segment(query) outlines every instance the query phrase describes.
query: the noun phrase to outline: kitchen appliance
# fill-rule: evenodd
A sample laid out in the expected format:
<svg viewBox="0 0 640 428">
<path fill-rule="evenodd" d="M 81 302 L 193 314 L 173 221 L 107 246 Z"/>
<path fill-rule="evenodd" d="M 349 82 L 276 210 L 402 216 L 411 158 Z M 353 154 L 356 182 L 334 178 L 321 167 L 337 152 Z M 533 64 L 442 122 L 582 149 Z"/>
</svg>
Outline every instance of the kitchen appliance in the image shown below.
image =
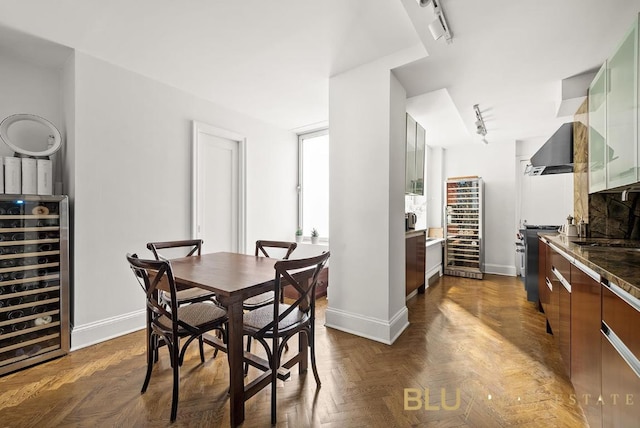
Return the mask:
<svg viewBox="0 0 640 428">
<path fill-rule="evenodd" d="M 410 212 L 405 214 L 405 230 L 414 230 L 417 222 L 417 216 L 414 212 Z"/>
<path fill-rule="evenodd" d="M 573 121 L 562 125 L 536 153 L 530 159 L 531 165 L 526 168 L 525 175 L 543 175 L 565 173 L 573 173 Z"/>
<path fill-rule="evenodd" d="M 525 287 L 527 294 L 527 300 L 538 304 L 539 298 L 538 284 L 539 244 L 538 233 L 558 233 L 560 225 L 531 225 L 527 224 L 520 232 L 525 237 L 524 241 L 525 261 Z"/>
<path fill-rule="evenodd" d="M 580 234 L 578 234 L 578 229 L 577 225 L 573 224 L 574 219 L 570 214 L 567 218 L 567 223 L 562 225 L 559 229 L 559 232 L 564 235 L 570 237 L 576 237 Z"/>
<path fill-rule="evenodd" d="M 516 248 L 516 261 L 517 273 L 521 278 L 524 283 L 525 275 L 525 238 L 524 234 L 520 232 L 516 234 L 516 240 L 515 244 Z"/>
<path fill-rule="evenodd" d="M 461 177 L 448 178 L 445 187 L 446 202 L 445 211 L 446 226 L 445 233 L 444 274 L 482 280 L 484 270 L 483 198 L 484 190 L 482 177 L 473 176 Z"/>
</svg>

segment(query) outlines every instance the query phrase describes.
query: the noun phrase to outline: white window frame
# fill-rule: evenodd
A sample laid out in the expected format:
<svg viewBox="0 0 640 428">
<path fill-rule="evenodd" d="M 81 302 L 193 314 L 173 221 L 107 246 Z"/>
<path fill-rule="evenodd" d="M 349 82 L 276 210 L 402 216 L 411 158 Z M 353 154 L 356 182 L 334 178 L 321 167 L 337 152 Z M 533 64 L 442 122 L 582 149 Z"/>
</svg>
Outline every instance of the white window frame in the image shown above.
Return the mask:
<svg viewBox="0 0 640 428">
<path fill-rule="evenodd" d="M 329 134 L 329 128 L 323 128 L 317 130 L 298 134 L 298 183 L 297 188 L 298 198 L 297 229 L 301 228 L 303 223 L 303 191 L 304 187 L 303 178 L 303 142 L 305 139 L 317 137 Z M 321 241 L 327 241 L 326 237 L 321 239 Z M 303 237 L 309 238 L 308 234 Z"/>
</svg>

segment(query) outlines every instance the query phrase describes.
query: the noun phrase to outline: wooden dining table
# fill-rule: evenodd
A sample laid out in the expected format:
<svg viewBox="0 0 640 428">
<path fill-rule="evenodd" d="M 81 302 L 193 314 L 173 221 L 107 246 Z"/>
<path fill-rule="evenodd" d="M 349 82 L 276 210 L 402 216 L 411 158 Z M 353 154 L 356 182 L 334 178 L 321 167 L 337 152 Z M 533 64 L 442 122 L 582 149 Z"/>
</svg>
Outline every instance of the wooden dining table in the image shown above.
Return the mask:
<svg viewBox="0 0 640 428">
<path fill-rule="evenodd" d="M 255 366 L 268 371 L 268 363 L 264 362 L 260 365 L 260 359 L 243 351 L 243 301 L 253 296 L 272 290 L 274 286 L 275 274 L 274 266 L 278 259 L 226 252 L 219 252 L 170 260 L 176 283 L 183 286 L 187 285 L 215 292 L 217 300 L 228 310 L 228 342 L 226 346 L 229 364 L 230 388 L 230 421 L 232 427 L 240 425 L 244 421 L 245 413 L 244 402 L 262 387 L 253 383 L 245 387 L 244 380 L 243 362 L 247 359 Z M 299 368 L 301 372 L 306 371 L 306 344 L 300 344 L 301 354 Z M 279 370 L 279 378 L 287 378 L 288 372 L 284 370 Z M 208 340 L 216 341 L 212 337 Z"/>
</svg>

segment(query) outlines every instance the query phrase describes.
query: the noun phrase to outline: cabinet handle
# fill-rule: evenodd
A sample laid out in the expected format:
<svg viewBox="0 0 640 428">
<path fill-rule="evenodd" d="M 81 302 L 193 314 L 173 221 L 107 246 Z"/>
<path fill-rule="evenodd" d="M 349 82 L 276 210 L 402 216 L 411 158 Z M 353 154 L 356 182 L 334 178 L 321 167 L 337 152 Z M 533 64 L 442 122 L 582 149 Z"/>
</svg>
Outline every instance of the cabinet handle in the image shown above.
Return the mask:
<svg viewBox="0 0 640 428">
<path fill-rule="evenodd" d="M 550 291 L 553 291 L 553 286 L 549 279 L 547 278 L 545 278 L 545 280 L 546 284 Z"/>
<path fill-rule="evenodd" d="M 601 334 L 608 340 L 611 345 L 618 353 L 624 360 L 640 379 L 640 361 L 618 336 L 614 332 L 603 320 L 602 322 Z"/>
<path fill-rule="evenodd" d="M 552 271 L 553 273 L 568 292 L 571 292 L 571 286 L 570 284 L 555 267 L 552 267 Z"/>
</svg>

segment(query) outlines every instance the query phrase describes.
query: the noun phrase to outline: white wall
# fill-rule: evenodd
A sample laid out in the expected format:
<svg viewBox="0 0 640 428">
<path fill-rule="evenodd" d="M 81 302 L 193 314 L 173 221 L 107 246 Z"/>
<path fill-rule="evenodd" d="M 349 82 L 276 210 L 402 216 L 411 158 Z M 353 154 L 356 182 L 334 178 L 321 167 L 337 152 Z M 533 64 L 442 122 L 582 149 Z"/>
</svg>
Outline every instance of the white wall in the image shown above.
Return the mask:
<svg viewBox="0 0 640 428">
<path fill-rule="evenodd" d="M 569 173 L 534 176 L 525 176 L 523 172 L 531 157 L 542 146 L 544 140 L 537 143 L 525 142 L 517 142 L 516 173 L 516 189 L 518 189 L 515 208 L 516 216 L 516 225 L 518 229 L 525 220 L 528 224 L 547 225 L 560 225 L 566 223 L 567 216 L 574 214 L 574 201 L 573 174 Z"/>
<path fill-rule="evenodd" d="M 332 77 L 329 84 L 330 162 L 330 198 L 331 261 L 326 318 L 326 325 L 385 343 L 392 343 L 409 323 L 404 298 L 405 285 L 404 280 L 404 222 L 405 92 L 384 62 L 374 62 Z"/>
<path fill-rule="evenodd" d="M 444 167 L 444 149 L 441 147 L 433 147 L 427 146 L 427 173 L 426 184 L 428 200 L 427 201 L 427 216 L 428 222 L 427 226 L 430 228 L 443 228 L 443 205 L 444 175 L 443 171 Z"/>
<path fill-rule="evenodd" d="M 67 159 L 75 161 L 74 190 L 74 324 L 72 347 L 78 348 L 143 326 L 143 295 L 126 263 L 125 255 L 128 251 L 150 256 L 145 244 L 150 241 L 178 239 L 190 236 L 191 204 L 191 119 L 242 134 L 247 140 L 247 249 L 252 251 L 256 239 L 293 239 L 295 228 L 297 139 L 291 132 L 280 130 L 152 80 L 81 53 L 75 53 L 75 151 Z"/>
<path fill-rule="evenodd" d="M 484 182 L 484 228 L 485 272 L 508 275 L 515 275 L 515 233 L 513 229 L 515 214 L 514 210 L 515 202 L 515 144 L 485 144 L 478 142 L 477 144 L 460 146 L 446 149 L 444 158 L 444 176 L 449 177 L 476 175 L 482 177 Z"/>
<path fill-rule="evenodd" d="M 38 115 L 50 121 L 62 132 L 64 123 L 62 104 L 61 82 L 62 74 L 61 70 L 49 67 L 40 66 L 17 58 L 0 49 L 0 121 L 11 115 L 25 113 Z M 14 152 L 5 144 L 0 143 L 0 156 L 13 156 Z"/>
</svg>

